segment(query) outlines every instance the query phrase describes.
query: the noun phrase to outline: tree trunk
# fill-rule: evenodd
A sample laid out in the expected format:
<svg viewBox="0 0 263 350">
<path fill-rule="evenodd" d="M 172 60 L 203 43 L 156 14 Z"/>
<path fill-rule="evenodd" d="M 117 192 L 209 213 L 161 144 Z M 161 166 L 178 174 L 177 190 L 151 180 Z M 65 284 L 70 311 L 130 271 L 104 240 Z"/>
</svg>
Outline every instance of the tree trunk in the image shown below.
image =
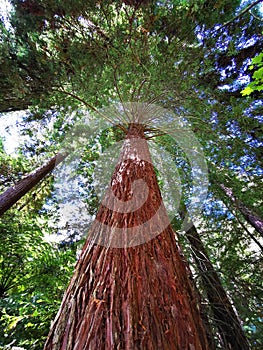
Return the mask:
<svg viewBox="0 0 263 350">
<path fill-rule="evenodd" d="M 0 119 L 2 114 L 7 113 L 27 110 L 31 104 L 31 103 L 27 101 L 28 100 L 24 98 L 18 99 L 16 97 L 12 98 L 13 97 L 5 98 L 1 96 L 0 97 L 1 102 L 0 107 Z"/>
<path fill-rule="evenodd" d="M 218 329 L 220 341 L 222 344 L 223 349 L 232 350 L 249 350 L 249 345 L 239 320 L 227 295 L 216 271 L 215 271 L 195 226 L 193 224 L 190 229 L 186 232 L 186 236 L 191 245 L 193 256 L 200 274 L 202 285 L 206 292 L 207 296 L 214 318 L 214 322 Z M 185 206 L 180 214 L 184 218 L 187 214 Z"/>
<path fill-rule="evenodd" d="M 240 212 L 249 224 L 253 226 L 259 234 L 263 237 L 263 219 L 258 216 L 255 212 L 246 206 L 243 202 L 239 200 L 234 196 L 233 191 L 231 188 L 227 187 L 223 184 L 218 184 L 221 189 L 234 205 Z"/>
<path fill-rule="evenodd" d="M 137 124 L 131 124 L 125 140 L 119 161 L 111 180 L 111 187 L 102 203 L 83 249 L 74 274 L 63 300 L 61 307 L 53 324 L 44 348 L 46 350 L 95 350 L 99 349 L 142 350 L 205 350 L 209 348 L 199 310 L 198 300 L 193 287 L 189 269 L 171 227 L 163 205 L 159 188 L 142 127 Z"/>
<path fill-rule="evenodd" d="M 53 157 L 45 164 L 19 181 L 16 185 L 11 187 L 4 192 L 0 196 L 0 215 L 4 214 L 7 210 L 11 207 L 22 197 L 27 193 L 36 185 L 50 172 L 54 169 L 56 165 L 57 165 L 65 159 L 67 155 L 58 154 Z"/>
</svg>

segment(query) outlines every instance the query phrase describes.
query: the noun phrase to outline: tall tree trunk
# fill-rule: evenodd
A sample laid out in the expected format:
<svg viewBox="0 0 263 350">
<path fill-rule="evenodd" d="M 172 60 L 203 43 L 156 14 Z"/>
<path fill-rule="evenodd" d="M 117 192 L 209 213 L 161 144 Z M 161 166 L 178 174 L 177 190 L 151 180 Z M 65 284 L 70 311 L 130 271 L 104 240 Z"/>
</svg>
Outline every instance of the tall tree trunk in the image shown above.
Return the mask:
<svg viewBox="0 0 263 350">
<path fill-rule="evenodd" d="M 191 246 L 194 260 L 199 271 L 203 288 L 205 289 L 207 296 L 214 318 L 214 322 L 218 329 L 223 349 L 232 350 L 249 350 L 249 345 L 239 320 L 227 295 L 216 271 L 215 271 L 206 251 L 196 227 L 192 224 L 191 228 L 186 232 L 186 236 Z M 181 215 L 184 219 L 187 214 L 186 207 L 182 207 Z"/>
<path fill-rule="evenodd" d="M 227 187 L 223 184 L 219 184 L 219 186 L 226 196 L 230 199 L 232 203 L 240 212 L 249 224 L 253 226 L 259 234 L 263 237 L 263 219 L 256 214 L 253 210 L 249 208 L 241 201 L 235 197 L 232 189 L 228 187 Z"/>
<path fill-rule="evenodd" d="M 134 350 L 138 349 L 161 350 L 205 350 L 209 348 L 199 310 L 198 299 L 193 288 L 189 269 L 179 246 L 162 203 L 162 199 L 142 127 L 137 124 L 131 124 L 118 163 L 111 180 L 111 187 L 102 203 L 84 246 L 73 277 L 63 299 L 61 307 L 53 324 L 44 348 L 46 350 L 87 350 L 108 349 Z M 141 181 L 147 184 L 147 191 L 139 185 Z M 146 193 L 146 202 L 142 202 Z"/>
<path fill-rule="evenodd" d="M 65 159 L 67 155 L 59 154 L 53 157 L 45 164 L 41 167 L 32 172 L 22 179 L 15 185 L 9 188 L 4 192 L 0 196 L 0 215 L 4 214 L 7 210 L 11 207 L 22 197 L 27 193 L 35 186 L 50 172 L 60 163 Z"/>
</svg>

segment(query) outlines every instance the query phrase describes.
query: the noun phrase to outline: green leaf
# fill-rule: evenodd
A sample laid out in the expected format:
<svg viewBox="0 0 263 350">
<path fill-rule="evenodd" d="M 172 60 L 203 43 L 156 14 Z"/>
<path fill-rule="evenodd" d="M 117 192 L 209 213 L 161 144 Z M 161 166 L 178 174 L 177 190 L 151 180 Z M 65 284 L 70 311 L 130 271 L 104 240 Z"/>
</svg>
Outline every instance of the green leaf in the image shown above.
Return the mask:
<svg viewBox="0 0 263 350">
<path fill-rule="evenodd" d="M 257 85 L 255 89 L 258 91 L 259 91 L 263 90 L 263 84 L 261 85 Z"/>
<path fill-rule="evenodd" d="M 263 59 L 263 53 L 260 53 L 260 54 L 253 58 L 252 61 L 253 64 L 258 64 L 262 63 Z"/>
<path fill-rule="evenodd" d="M 22 316 L 18 316 L 16 317 L 12 317 L 12 321 L 10 323 L 8 327 L 10 330 L 16 327 L 17 323 L 25 317 Z"/>
<path fill-rule="evenodd" d="M 32 315 L 34 317 L 38 316 L 39 314 L 38 310 L 35 310 Z"/>
<path fill-rule="evenodd" d="M 263 67 L 254 72 L 253 77 L 254 79 L 258 80 L 262 80 L 263 78 Z"/>
<path fill-rule="evenodd" d="M 251 94 L 254 90 L 255 89 L 253 89 L 249 86 L 246 87 L 246 88 L 241 91 L 242 96 L 247 96 Z"/>
<path fill-rule="evenodd" d="M 27 328 L 36 326 L 32 323 L 30 322 L 29 322 L 24 326 Z"/>
</svg>

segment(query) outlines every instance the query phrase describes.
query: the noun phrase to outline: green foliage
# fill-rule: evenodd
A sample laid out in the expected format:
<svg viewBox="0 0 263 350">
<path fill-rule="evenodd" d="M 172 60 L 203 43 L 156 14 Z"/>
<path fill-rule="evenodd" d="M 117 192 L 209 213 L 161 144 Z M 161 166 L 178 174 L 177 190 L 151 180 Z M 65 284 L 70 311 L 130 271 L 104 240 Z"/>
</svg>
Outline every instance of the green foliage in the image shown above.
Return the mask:
<svg viewBox="0 0 263 350">
<path fill-rule="evenodd" d="M 11 156 L 6 153 L 4 149 L 4 142 L 2 138 L 0 138 L 0 191 L 2 192 L 6 188 L 12 185 L 22 177 L 22 175 L 26 173 L 30 167 L 30 165 L 28 159 L 21 153 L 16 154 L 15 156 Z"/>
<path fill-rule="evenodd" d="M 2 238 L 0 245 L 0 264 L 1 268 L 0 277 L 0 322 L 1 326 L 0 339 L 0 346 L 4 346 L 16 339 L 15 345 L 23 347 L 27 349 L 42 349 L 46 337 L 49 329 L 51 320 L 55 315 L 59 307 L 63 294 L 73 270 L 75 262 L 75 249 L 64 250 L 59 248 L 56 244 L 52 244 L 45 241 L 43 234 L 48 233 L 46 220 L 38 218 L 33 214 L 14 211 L 10 211 L 1 217 L 0 226 L 0 233 Z"/>
<path fill-rule="evenodd" d="M 253 81 L 248 84 L 246 88 L 241 91 L 242 95 L 245 96 L 249 95 L 253 92 L 255 91 L 259 91 L 263 90 L 263 52 L 258 55 L 252 59 L 252 63 L 249 68 L 251 70 L 255 70 L 252 76 L 253 80 Z"/>
</svg>

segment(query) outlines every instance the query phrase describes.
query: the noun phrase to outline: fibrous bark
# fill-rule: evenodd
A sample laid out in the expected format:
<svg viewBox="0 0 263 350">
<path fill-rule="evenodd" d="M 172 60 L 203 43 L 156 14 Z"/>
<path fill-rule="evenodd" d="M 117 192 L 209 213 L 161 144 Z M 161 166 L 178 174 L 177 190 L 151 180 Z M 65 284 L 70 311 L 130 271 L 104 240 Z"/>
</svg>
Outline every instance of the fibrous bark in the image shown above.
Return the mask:
<svg viewBox="0 0 263 350">
<path fill-rule="evenodd" d="M 53 157 L 45 164 L 41 167 L 37 169 L 33 172 L 29 174 L 18 182 L 18 183 L 8 189 L 0 195 L 0 215 L 2 215 L 9 209 L 21 198 L 27 193 L 35 186 L 49 173 L 55 168 L 55 166 L 62 162 L 66 158 L 66 154 L 58 154 Z"/>
<path fill-rule="evenodd" d="M 111 181 L 111 185 L 100 207 L 83 249 L 72 279 L 63 299 L 61 307 L 54 321 L 44 348 L 46 350 L 84 350 L 107 349 L 134 350 L 138 349 L 157 350 L 204 350 L 209 348 L 199 311 L 198 300 L 191 282 L 190 272 L 165 212 L 145 137 L 141 125 L 131 124 L 123 146 L 122 152 Z"/>
</svg>

